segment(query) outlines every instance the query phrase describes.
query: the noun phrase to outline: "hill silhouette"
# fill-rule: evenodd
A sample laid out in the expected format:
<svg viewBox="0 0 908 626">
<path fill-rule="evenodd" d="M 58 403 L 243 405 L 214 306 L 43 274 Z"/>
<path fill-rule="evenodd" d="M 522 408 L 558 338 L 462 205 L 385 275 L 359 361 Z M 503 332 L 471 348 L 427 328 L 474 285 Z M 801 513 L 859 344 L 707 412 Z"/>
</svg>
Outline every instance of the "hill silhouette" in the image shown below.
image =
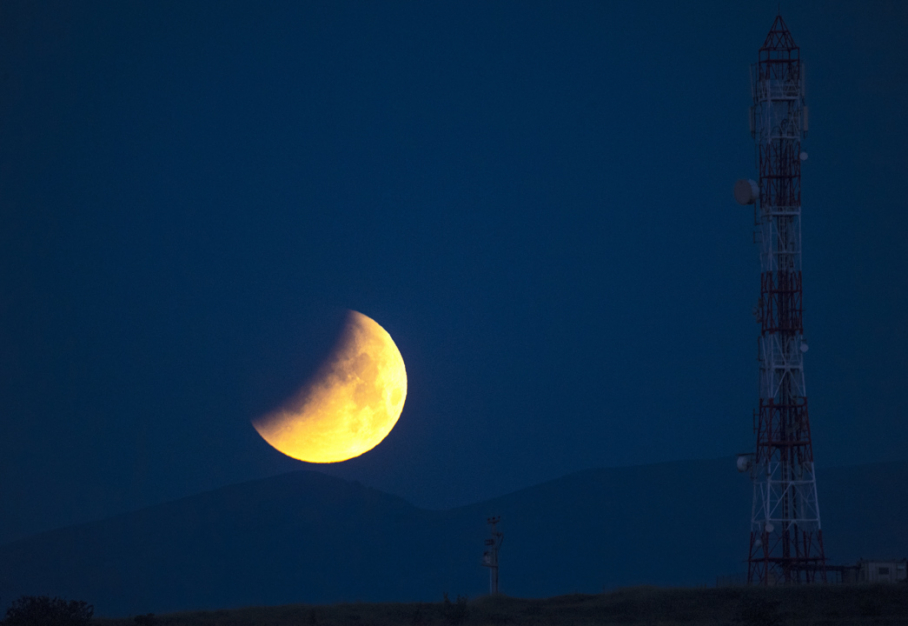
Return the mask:
<svg viewBox="0 0 908 626">
<path fill-rule="evenodd" d="M 46 594 L 87 600 L 95 605 L 98 616 L 299 603 L 438 601 L 444 592 L 474 596 L 487 592 L 487 571 L 479 565 L 488 515 L 501 515 L 505 541 L 502 549 L 501 587 L 511 596 L 544 597 L 568 593 L 590 593 L 637 584 L 684 586 L 710 585 L 718 574 L 743 571 L 751 501 L 749 479 L 735 472 L 732 458 L 584 471 L 491 500 L 446 511 L 422 510 L 395 496 L 316 472 L 302 471 L 231 486 L 97 522 L 52 531 L 0 546 L 0 595 L 7 601 L 21 594 Z M 908 511 L 903 489 L 908 480 L 908 462 L 819 470 L 818 477 L 828 556 L 838 561 L 908 555 L 908 537 L 904 533 Z"/>
</svg>

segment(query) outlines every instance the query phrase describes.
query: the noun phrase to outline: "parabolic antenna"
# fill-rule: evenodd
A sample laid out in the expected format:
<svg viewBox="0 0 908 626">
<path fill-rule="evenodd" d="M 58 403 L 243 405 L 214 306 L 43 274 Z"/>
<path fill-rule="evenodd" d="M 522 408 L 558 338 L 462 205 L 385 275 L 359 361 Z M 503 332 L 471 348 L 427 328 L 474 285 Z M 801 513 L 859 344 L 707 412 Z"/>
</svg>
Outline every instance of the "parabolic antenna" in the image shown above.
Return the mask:
<svg viewBox="0 0 908 626">
<path fill-rule="evenodd" d="M 736 464 L 737 470 L 742 473 L 748 471 L 752 466 L 752 460 L 750 454 L 742 454 L 737 457 Z"/>
<path fill-rule="evenodd" d="M 734 186 L 733 191 L 736 202 L 742 205 L 747 205 L 754 204 L 759 196 L 759 188 L 756 181 L 751 180 L 739 179 Z"/>
</svg>

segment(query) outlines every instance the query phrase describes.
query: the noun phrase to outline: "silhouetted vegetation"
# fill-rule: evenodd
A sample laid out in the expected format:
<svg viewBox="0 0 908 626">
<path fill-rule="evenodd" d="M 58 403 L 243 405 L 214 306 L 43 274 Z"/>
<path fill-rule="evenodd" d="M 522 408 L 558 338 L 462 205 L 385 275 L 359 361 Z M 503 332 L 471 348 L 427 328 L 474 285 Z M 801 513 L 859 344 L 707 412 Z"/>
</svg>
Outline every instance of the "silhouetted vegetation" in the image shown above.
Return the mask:
<svg viewBox="0 0 908 626">
<path fill-rule="evenodd" d="M 86 626 L 91 623 L 94 610 L 92 606 L 83 601 L 67 601 L 57 597 L 51 598 L 47 596 L 22 596 L 12 602 L 7 611 L 3 626 Z"/>
<path fill-rule="evenodd" d="M 413 612 L 409 621 L 410 626 L 423 626 L 426 622 L 426 617 L 423 612 L 422 604 L 417 604 Z"/>
<path fill-rule="evenodd" d="M 157 622 L 153 613 L 147 613 L 149 614 L 135 616 L 134 619 L 135 623 L 139 626 L 155 626 Z"/>
<path fill-rule="evenodd" d="M 746 597 L 742 601 L 739 607 L 737 618 L 739 623 L 743 626 L 779 626 L 782 622 L 782 618 L 778 609 L 778 602 L 772 602 L 763 597 Z"/>
<path fill-rule="evenodd" d="M 446 622 L 452 626 L 458 626 L 464 622 L 467 616 L 467 597 L 458 595 L 455 602 L 451 602 L 447 593 L 443 593 L 443 611 Z"/>
<path fill-rule="evenodd" d="M 169 614 L 155 617 L 157 626 L 415 626 L 668 626 L 854 626 L 859 625 L 892 626 L 908 624 L 908 585 L 866 585 L 820 585 L 807 587 L 752 588 L 744 587 L 685 589 L 637 587 L 593 595 L 576 594 L 545 599 L 521 599 L 504 596 L 484 597 L 472 600 L 458 595 L 454 601 L 445 595 L 440 603 L 418 603 L 342 604 L 318 606 L 294 605 Z M 135 626 L 131 618 L 118 620 L 94 619 L 97 626 Z"/>
</svg>

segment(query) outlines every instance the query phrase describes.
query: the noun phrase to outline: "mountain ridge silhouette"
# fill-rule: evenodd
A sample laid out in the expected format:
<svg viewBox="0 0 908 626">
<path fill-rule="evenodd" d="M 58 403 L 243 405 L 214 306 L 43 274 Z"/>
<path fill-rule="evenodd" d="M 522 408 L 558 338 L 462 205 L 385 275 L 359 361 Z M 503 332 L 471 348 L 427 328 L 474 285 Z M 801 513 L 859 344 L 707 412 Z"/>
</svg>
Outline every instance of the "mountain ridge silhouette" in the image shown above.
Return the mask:
<svg viewBox="0 0 908 626">
<path fill-rule="evenodd" d="M 480 564 L 488 515 L 500 515 L 505 541 L 501 554 L 501 588 L 508 595 L 540 597 L 642 584 L 685 586 L 712 584 L 716 576 L 744 570 L 752 494 L 748 477 L 737 473 L 731 458 L 585 470 L 481 502 L 446 510 L 424 510 L 395 495 L 308 469 L 232 485 L 98 521 L 42 533 L 0 546 L 0 597 L 10 600 L 22 594 L 49 594 L 93 602 L 100 616 L 261 605 L 355 601 L 438 601 L 444 593 L 477 596 L 488 592 L 488 573 Z M 908 461 L 817 470 L 827 552 L 831 561 L 850 561 L 862 556 L 887 558 L 908 555 L 908 504 L 902 495 L 908 480 Z"/>
</svg>

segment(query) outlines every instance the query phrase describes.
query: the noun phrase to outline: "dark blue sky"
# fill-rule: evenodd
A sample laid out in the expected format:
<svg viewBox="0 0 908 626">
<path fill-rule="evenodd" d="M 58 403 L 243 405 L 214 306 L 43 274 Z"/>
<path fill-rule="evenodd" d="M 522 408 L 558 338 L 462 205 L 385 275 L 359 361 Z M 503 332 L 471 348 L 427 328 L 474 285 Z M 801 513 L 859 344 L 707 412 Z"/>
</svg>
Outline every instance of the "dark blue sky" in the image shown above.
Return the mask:
<svg viewBox="0 0 908 626">
<path fill-rule="evenodd" d="M 359 459 L 318 469 L 402 495 L 417 504 L 438 507 L 474 501 L 585 468 L 729 455 L 752 448 L 751 412 L 757 398 L 756 325 L 750 312 L 758 297 L 758 249 L 751 241 L 752 215 L 731 199 L 734 179 L 756 176 L 747 121 L 749 68 L 775 16 L 777 2 L 480 2 L 58 3 L 23 1 L 0 6 L 0 541 L 228 484 L 307 467 L 274 451 L 255 433 L 248 420 L 298 377 L 325 339 L 327 312 L 350 307 L 372 317 L 392 334 L 408 366 L 410 394 L 400 422 L 385 442 Z M 803 180 L 806 372 L 817 463 L 826 466 L 908 458 L 907 208 L 908 89 L 908 5 L 900 2 L 783 2 L 783 14 L 806 61 L 811 124 Z"/>
</svg>

